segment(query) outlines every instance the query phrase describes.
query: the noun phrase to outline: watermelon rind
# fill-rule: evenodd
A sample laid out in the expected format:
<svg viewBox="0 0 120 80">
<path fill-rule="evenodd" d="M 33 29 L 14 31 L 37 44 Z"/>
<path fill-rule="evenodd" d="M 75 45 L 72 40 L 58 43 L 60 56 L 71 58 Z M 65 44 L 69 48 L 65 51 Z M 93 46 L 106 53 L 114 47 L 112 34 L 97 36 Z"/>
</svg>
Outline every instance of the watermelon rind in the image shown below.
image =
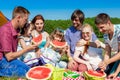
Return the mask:
<svg viewBox="0 0 120 80">
<path fill-rule="evenodd" d="M 86 71 L 84 72 L 83 73 L 84 78 L 85 76 L 85 80 L 105 80 L 106 76 L 105 72 L 104 75 L 102 77 L 96 76 L 91 75 L 87 73 L 87 71 Z"/>
<path fill-rule="evenodd" d="M 51 68 L 49 68 L 45 66 L 38 66 L 31 68 L 26 74 L 26 78 L 29 80 L 47 80 L 51 77 L 52 73 L 52 72 Z M 28 75 L 30 71 L 36 69 L 34 68 L 38 68 L 38 67 L 42 68 L 46 68 L 50 70 L 50 72 L 48 76 L 48 77 L 41 79 L 36 79 L 29 76 Z M 47 72 L 47 74 L 48 74 L 48 73 Z M 42 75 L 42 74 L 41 73 L 41 75 Z"/>
</svg>

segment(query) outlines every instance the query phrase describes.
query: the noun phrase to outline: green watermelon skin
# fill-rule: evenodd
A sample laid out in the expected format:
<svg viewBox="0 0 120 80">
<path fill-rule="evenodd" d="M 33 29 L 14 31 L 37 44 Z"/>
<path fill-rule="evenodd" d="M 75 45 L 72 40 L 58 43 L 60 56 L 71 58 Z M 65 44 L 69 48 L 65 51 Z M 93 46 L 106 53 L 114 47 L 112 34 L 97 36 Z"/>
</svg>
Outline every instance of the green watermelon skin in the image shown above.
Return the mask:
<svg viewBox="0 0 120 80">
<path fill-rule="evenodd" d="M 85 72 L 84 71 L 83 75 L 85 78 L 85 80 L 105 80 L 106 75 L 102 77 L 93 76 L 89 75 Z"/>
</svg>

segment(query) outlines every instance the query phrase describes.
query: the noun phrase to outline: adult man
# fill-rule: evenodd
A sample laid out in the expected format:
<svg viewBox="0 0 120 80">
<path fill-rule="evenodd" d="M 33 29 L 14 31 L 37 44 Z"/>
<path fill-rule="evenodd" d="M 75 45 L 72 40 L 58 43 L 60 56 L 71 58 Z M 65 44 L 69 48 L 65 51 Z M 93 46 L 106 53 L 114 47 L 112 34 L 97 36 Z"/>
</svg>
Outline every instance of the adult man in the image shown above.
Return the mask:
<svg viewBox="0 0 120 80">
<path fill-rule="evenodd" d="M 112 23 L 108 14 L 104 13 L 100 13 L 100 15 L 99 13 L 95 19 L 95 23 L 100 32 L 104 33 L 104 38 L 106 46 L 105 50 L 104 61 L 99 64 L 99 67 L 104 70 L 107 69 L 106 70 L 107 75 L 108 74 L 114 73 L 114 71 L 116 71 L 118 65 L 120 65 L 120 61 L 115 62 L 118 64 L 111 63 L 113 64 L 111 64 L 110 63 L 116 60 L 114 58 L 110 58 L 117 54 L 120 54 L 119 50 L 120 52 L 120 26 L 119 24 L 117 25 L 112 24 Z M 107 65 L 108 64 L 109 64 L 111 65 L 108 65 L 110 66 L 106 69 L 106 68 Z M 118 58 L 116 55 L 115 58 Z M 118 73 L 120 74 L 119 71 Z M 115 76 L 116 77 L 118 74 Z"/>
<path fill-rule="evenodd" d="M 23 7 L 20 6 L 16 7 L 13 11 L 12 16 L 12 20 L 4 25 L 0 27 L 0 76 L 5 76 L 9 77 L 14 76 L 18 76 L 20 77 L 25 76 L 26 73 L 29 69 L 29 67 L 27 66 L 22 62 L 16 59 L 20 56 L 26 52 L 30 50 L 32 50 L 36 48 L 37 46 L 38 45 L 34 45 L 27 47 L 24 49 L 20 51 L 16 52 L 17 50 L 17 46 L 18 42 L 17 37 L 18 33 L 18 29 L 22 28 L 24 26 L 28 19 L 28 17 L 30 13 L 28 10 Z"/>
<path fill-rule="evenodd" d="M 72 58 L 75 50 L 76 44 L 81 38 L 81 30 L 84 20 L 84 13 L 80 10 L 76 10 L 72 13 L 71 18 L 72 22 L 72 26 L 66 30 L 65 35 L 65 40 L 67 41 L 70 48 L 71 57 L 69 57 L 69 59 L 68 68 L 74 70 L 78 70 L 78 63 L 73 60 Z M 95 34 L 93 32 L 92 37 L 92 41 L 98 40 L 97 39 L 97 38 Z"/>
</svg>

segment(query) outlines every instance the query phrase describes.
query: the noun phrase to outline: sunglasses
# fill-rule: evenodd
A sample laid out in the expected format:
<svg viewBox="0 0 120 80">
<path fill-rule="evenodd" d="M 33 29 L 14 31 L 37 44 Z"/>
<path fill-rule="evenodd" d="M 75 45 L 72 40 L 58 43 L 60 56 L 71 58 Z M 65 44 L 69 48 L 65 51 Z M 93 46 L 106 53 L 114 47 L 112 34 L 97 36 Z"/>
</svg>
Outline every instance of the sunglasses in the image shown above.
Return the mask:
<svg viewBox="0 0 120 80">
<path fill-rule="evenodd" d="M 87 34 L 87 35 L 91 33 L 89 32 L 82 32 L 82 34 Z"/>
</svg>

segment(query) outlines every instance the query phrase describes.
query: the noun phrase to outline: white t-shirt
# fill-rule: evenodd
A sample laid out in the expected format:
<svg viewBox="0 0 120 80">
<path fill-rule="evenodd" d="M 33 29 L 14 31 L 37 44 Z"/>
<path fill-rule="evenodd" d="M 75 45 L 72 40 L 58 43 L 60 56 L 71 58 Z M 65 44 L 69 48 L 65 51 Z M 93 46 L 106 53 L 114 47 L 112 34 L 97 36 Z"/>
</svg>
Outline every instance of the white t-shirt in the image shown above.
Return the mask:
<svg viewBox="0 0 120 80">
<path fill-rule="evenodd" d="M 96 70 L 98 68 L 98 64 L 102 61 L 102 49 L 100 48 L 98 48 L 90 47 L 90 45 L 87 51 L 88 52 L 83 55 L 81 55 L 83 59 L 84 59 L 90 63 L 94 70 Z M 83 53 L 85 47 L 83 46 L 81 47 L 77 47 L 75 48 L 78 52 L 79 51 Z"/>
</svg>

